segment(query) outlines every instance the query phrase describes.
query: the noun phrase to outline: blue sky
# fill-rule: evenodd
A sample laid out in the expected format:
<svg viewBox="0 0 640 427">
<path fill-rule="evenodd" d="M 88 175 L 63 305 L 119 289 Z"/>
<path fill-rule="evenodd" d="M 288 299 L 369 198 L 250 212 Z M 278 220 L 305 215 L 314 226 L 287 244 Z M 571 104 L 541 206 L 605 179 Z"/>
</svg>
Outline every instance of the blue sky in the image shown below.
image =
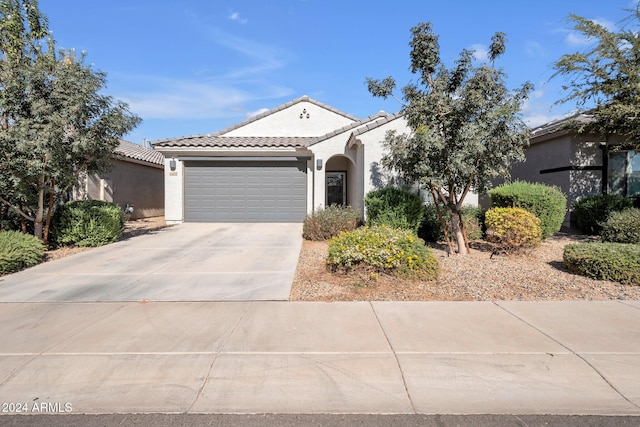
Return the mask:
<svg viewBox="0 0 640 427">
<path fill-rule="evenodd" d="M 381 110 L 396 112 L 401 108 L 397 101 L 374 99 L 367 91 L 365 77 L 382 78 L 392 75 L 400 87 L 414 79 L 408 70 L 410 29 L 418 23 L 430 21 L 440 38 L 441 55 L 446 65 L 451 66 L 462 48 L 476 49 L 480 60 L 495 31 L 506 32 L 508 40 L 507 52 L 498 63 L 509 76 L 508 86 L 515 89 L 528 80 L 537 88 L 523 110 L 523 118 L 531 127 L 541 124 L 574 110 L 574 105 L 552 106 L 560 98 L 563 79 L 550 80 L 552 64 L 563 54 L 585 49 L 585 40 L 570 32 L 566 17 L 571 13 L 595 20 L 615 30 L 634 0 L 554 0 L 522 1 L 518 0 L 454 1 L 416 0 L 412 1 L 264 0 L 40 0 L 40 9 L 48 16 L 50 28 L 59 47 L 87 51 L 87 62 L 107 74 L 108 86 L 105 93 L 129 104 L 131 110 L 143 119 L 143 123 L 124 138 L 132 142 L 210 133 L 238 123 L 260 112 L 305 95 L 362 119 Z"/>
</svg>

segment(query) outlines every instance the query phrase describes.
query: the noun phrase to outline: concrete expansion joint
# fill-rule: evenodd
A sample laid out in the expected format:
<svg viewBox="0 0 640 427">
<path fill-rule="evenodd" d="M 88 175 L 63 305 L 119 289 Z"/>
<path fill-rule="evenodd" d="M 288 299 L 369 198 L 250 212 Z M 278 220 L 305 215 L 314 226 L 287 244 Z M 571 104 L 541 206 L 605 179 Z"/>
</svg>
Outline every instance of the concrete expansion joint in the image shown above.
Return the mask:
<svg viewBox="0 0 640 427">
<path fill-rule="evenodd" d="M 629 304 L 628 301 L 624 300 L 615 300 L 620 304 L 626 306 L 624 307 L 629 307 L 638 310 L 640 310 L 640 306 L 632 305 L 634 304 Z"/>
<path fill-rule="evenodd" d="M 218 346 L 219 350 L 214 353 L 212 360 L 209 366 L 208 370 L 196 395 L 191 403 L 184 412 L 187 413 L 191 412 L 194 406 L 200 398 L 207 384 L 212 372 L 213 368 L 221 353 L 221 349 L 223 349 L 230 338 L 234 333 L 238 326 L 242 321 L 245 317 L 250 307 L 254 303 L 249 303 L 245 308 L 241 315 L 238 318 L 228 334 L 226 336 L 219 347 Z"/>
<path fill-rule="evenodd" d="M 321 355 L 332 355 L 337 356 L 341 355 L 354 356 L 368 356 L 389 355 L 396 352 L 391 351 L 365 351 L 361 352 L 353 351 L 220 351 L 219 355 L 245 355 L 258 356 L 265 355 L 263 356 L 280 355 L 310 356 Z"/>
<path fill-rule="evenodd" d="M 381 322 L 373 304 L 370 300 L 368 303 L 372 311 L 378 325 L 394 357 L 395 362 L 401 376 L 404 389 L 410 404 L 412 412 L 416 415 L 418 413 L 417 409 L 410 392 L 403 369 L 397 354 Z"/>
<path fill-rule="evenodd" d="M 625 395 L 598 369 L 582 355 L 576 352 L 564 343 L 558 340 L 544 331 L 538 328 L 517 315 L 498 303 L 498 302 L 493 301 L 494 306 L 495 305 L 517 319 L 546 337 L 568 350 L 573 355 L 574 355 L 580 359 L 591 369 L 613 390 L 626 401 L 633 406 L 640 409 L 640 406 Z"/>
</svg>

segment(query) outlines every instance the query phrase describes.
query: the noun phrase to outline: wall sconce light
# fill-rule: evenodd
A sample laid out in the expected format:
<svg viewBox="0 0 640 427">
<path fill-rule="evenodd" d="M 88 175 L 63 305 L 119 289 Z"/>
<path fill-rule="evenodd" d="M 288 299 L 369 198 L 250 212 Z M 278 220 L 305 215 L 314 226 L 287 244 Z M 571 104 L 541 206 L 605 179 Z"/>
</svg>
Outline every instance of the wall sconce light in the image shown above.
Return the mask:
<svg viewBox="0 0 640 427">
<path fill-rule="evenodd" d="M 169 164 L 170 168 L 171 171 L 175 171 L 176 167 L 176 161 L 175 159 L 171 159 Z"/>
<path fill-rule="evenodd" d="M 317 159 L 316 162 L 316 166 L 318 170 L 322 169 L 322 165 L 323 163 L 322 159 Z"/>
</svg>

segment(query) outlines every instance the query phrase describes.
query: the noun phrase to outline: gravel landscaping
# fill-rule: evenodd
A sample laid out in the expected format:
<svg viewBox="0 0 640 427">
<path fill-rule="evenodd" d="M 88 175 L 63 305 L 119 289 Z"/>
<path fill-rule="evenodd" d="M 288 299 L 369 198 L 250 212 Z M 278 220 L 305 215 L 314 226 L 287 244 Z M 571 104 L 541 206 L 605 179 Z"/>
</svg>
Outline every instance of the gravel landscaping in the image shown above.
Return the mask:
<svg viewBox="0 0 640 427">
<path fill-rule="evenodd" d="M 326 242 L 304 241 L 290 297 L 292 301 L 374 301 L 386 300 L 409 301 L 466 301 L 509 300 L 537 301 L 548 300 L 591 300 L 640 299 L 640 286 L 627 285 L 606 281 L 595 280 L 569 273 L 564 267 L 562 260 L 563 249 L 566 244 L 594 240 L 590 237 L 571 233 L 556 233 L 529 254 L 516 256 L 492 255 L 492 248 L 482 241 L 474 242 L 472 253 L 467 256 L 448 255 L 444 245 L 430 244 L 440 263 L 441 268 L 439 280 L 430 282 L 405 280 L 392 276 L 381 276 L 377 282 L 370 281 L 368 271 L 353 271 L 347 274 L 328 272 L 325 263 L 328 251 Z"/>
</svg>

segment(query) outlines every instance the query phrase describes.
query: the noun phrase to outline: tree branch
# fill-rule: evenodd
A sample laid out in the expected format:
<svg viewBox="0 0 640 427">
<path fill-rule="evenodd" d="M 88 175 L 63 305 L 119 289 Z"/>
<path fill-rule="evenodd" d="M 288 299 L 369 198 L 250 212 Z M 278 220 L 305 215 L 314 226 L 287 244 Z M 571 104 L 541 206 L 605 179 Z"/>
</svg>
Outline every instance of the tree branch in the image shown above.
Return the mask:
<svg viewBox="0 0 640 427">
<path fill-rule="evenodd" d="M 36 220 L 32 217 L 26 214 L 19 208 L 12 204 L 1 196 L 0 197 L 0 202 L 2 202 L 7 205 L 17 213 L 26 219 L 33 222 Z"/>
</svg>

